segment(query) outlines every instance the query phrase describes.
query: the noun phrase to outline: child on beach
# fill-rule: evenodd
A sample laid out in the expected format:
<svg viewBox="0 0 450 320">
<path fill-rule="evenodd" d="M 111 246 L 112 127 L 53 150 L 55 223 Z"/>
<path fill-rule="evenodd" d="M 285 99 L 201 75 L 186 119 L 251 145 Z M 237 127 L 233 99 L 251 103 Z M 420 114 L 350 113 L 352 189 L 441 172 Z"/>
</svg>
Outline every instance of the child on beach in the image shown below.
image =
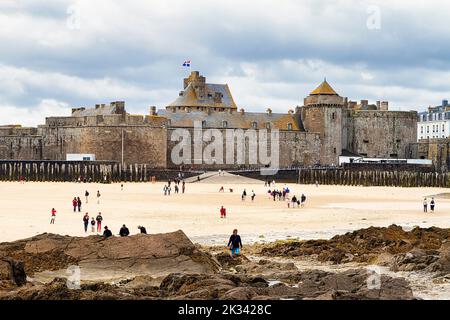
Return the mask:
<svg viewBox="0 0 450 320">
<path fill-rule="evenodd" d="M 99 191 L 97 191 L 97 204 L 100 204 L 100 199 L 101 195 Z"/>
<path fill-rule="evenodd" d="M 96 222 L 94 218 L 95 217 L 92 217 L 90 222 L 91 226 L 91 232 L 94 233 L 95 231 L 95 226 Z"/>
<path fill-rule="evenodd" d="M 56 210 L 53 208 L 52 207 L 51 214 L 51 219 L 50 224 L 54 224 L 55 222 L 56 214 Z"/>
<path fill-rule="evenodd" d="M 88 203 L 88 201 L 89 193 L 86 189 L 85 194 L 86 203 Z"/>
<path fill-rule="evenodd" d="M 226 218 L 226 209 L 222 206 L 220 210 L 221 219 L 222 218 Z"/>
</svg>

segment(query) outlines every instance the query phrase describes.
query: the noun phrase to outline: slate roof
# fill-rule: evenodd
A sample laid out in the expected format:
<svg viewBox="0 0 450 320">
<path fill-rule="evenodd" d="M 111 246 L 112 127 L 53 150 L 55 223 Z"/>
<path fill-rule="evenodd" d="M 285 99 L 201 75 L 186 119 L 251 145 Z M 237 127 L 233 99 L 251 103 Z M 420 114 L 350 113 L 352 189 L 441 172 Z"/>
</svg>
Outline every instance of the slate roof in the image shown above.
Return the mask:
<svg viewBox="0 0 450 320">
<path fill-rule="evenodd" d="M 235 129 L 249 129 L 253 128 L 253 123 L 256 122 L 256 129 L 265 129 L 267 123 L 270 123 L 272 129 L 288 130 L 288 124 L 292 124 L 292 130 L 297 131 L 301 131 L 294 115 L 287 113 L 258 113 L 248 112 L 242 113 L 236 111 L 230 114 L 229 112 L 213 112 L 209 114 L 206 112 L 173 112 L 169 110 L 159 110 L 157 115 L 169 118 L 171 127 L 193 127 L 195 122 L 202 123 L 202 121 L 206 121 L 205 128 L 224 128 L 224 121 L 226 121 L 226 128 Z"/>
<path fill-rule="evenodd" d="M 238 109 L 234 101 L 230 90 L 227 84 L 205 84 L 205 97 L 198 97 L 191 83 L 190 83 L 178 98 L 173 102 L 168 105 L 168 107 L 208 107 L 225 108 L 229 108 Z M 220 93 L 222 95 L 222 99 L 221 103 L 216 103 L 214 100 L 214 96 L 216 92 Z"/>
</svg>

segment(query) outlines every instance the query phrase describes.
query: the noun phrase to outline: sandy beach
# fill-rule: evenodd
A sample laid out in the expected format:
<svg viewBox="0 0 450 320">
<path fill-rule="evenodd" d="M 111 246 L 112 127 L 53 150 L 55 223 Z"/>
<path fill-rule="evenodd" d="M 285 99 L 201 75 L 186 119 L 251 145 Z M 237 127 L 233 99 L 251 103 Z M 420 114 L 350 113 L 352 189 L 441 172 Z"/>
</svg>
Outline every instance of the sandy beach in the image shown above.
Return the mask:
<svg viewBox="0 0 450 320">
<path fill-rule="evenodd" d="M 447 193 L 447 189 L 425 188 L 351 187 L 342 186 L 288 185 L 293 194 L 300 196 L 303 192 L 307 197 L 306 208 L 288 208 L 286 202 L 269 199 L 264 182 L 227 175 L 223 177 L 214 176 L 201 182 L 186 183 L 186 194 L 173 194 L 169 196 L 163 196 L 164 182 L 150 183 L 125 183 L 123 192 L 119 184 L 47 183 L 16 182 L 0 183 L 0 218 L 2 225 L 0 241 L 4 242 L 25 238 L 46 232 L 74 236 L 93 235 L 84 233 L 82 219 L 84 212 L 94 216 L 101 211 L 105 222 L 116 235 L 122 224 L 127 224 L 132 234 L 138 232 L 137 225 L 144 225 L 149 233 L 161 233 L 182 229 L 193 242 L 210 245 L 220 245 L 224 243 L 233 229 L 237 227 L 245 242 L 267 242 L 279 239 L 295 238 L 304 239 L 330 238 L 334 235 L 371 226 L 385 226 L 397 224 L 407 229 L 416 226 L 427 227 L 434 226 L 450 228 L 450 198 L 436 197 L 437 209 L 435 213 L 424 214 L 422 208 L 423 197 Z M 73 213 L 72 198 L 79 195 L 83 201 L 82 212 Z M 253 203 L 248 195 L 246 202 L 241 200 L 241 193 L 245 188 L 249 196 L 253 189 L 257 196 Z M 53 206 L 57 211 L 56 224 L 50 225 L 50 213 Z M 219 209 L 223 205 L 227 210 L 227 219 L 220 219 Z M 89 203 L 85 203 L 84 194 L 86 189 L 90 192 Z M 100 204 L 96 201 L 97 189 L 102 193 Z M 226 189 L 224 193 L 218 192 L 221 185 Z M 278 184 L 276 188 L 282 188 L 285 184 Z M 229 193 L 229 188 L 235 189 L 233 193 Z"/>
</svg>

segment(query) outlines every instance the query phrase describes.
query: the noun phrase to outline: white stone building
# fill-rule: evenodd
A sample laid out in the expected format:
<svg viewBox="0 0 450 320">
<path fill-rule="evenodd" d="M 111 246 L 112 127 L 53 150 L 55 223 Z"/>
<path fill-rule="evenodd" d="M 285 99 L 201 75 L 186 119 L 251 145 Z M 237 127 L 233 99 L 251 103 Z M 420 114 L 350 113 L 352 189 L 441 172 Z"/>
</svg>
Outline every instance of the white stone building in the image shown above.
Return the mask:
<svg viewBox="0 0 450 320">
<path fill-rule="evenodd" d="M 447 100 L 443 100 L 441 106 L 431 107 L 428 108 L 428 111 L 418 113 L 417 132 L 418 138 L 417 136 L 418 141 L 422 140 L 433 139 L 439 139 L 446 138 L 450 136 L 450 107 Z"/>
</svg>

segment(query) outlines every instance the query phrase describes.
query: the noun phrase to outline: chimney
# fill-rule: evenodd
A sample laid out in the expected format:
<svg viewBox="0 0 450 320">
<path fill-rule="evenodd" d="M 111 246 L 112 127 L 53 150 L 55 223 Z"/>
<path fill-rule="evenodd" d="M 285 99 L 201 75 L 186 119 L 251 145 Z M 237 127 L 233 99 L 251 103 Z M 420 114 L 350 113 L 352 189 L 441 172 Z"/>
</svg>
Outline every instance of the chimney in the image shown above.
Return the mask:
<svg viewBox="0 0 450 320">
<path fill-rule="evenodd" d="M 294 110 L 290 109 L 288 111 L 289 116 L 290 114 L 291 116 L 294 112 Z"/>
<path fill-rule="evenodd" d="M 376 104 L 377 110 L 381 110 L 381 102 L 380 101 L 376 101 Z"/>
<path fill-rule="evenodd" d="M 272 111 L 270 107 L 269 109 L 268 107 L 267 112 L 269 115 L 272 115 Z"/>
<path fill-rule="evenodd" d="M 442 103 L 442 107 L 447 107 L 448 105 L 448 100 L 443 100 Z"/>
<path fill-rule="evenodd" d="M 100 108 L 100 104 L 96 104 L 95 107 L 95 109 L 99 109 Z"/>
<path fill-rule="evenodd" d="M 387 101 L 382 101 L 381 103 L 380 110 L 383 111 L 388 111 L 389 109 L 389 102 Z"/>
<path fill-rule="evenodd" d="M 157 115 L 156 110 L 156 106 L 151 106 L 150 109 L 150 115 L 155 116 Z"/>
<path fill-rule="evenodd" d="M 368 100 L 361 100 L 360 105 L 361 105 L 361 109 L 367 109 L 368 105 Z"/>
</svg>

